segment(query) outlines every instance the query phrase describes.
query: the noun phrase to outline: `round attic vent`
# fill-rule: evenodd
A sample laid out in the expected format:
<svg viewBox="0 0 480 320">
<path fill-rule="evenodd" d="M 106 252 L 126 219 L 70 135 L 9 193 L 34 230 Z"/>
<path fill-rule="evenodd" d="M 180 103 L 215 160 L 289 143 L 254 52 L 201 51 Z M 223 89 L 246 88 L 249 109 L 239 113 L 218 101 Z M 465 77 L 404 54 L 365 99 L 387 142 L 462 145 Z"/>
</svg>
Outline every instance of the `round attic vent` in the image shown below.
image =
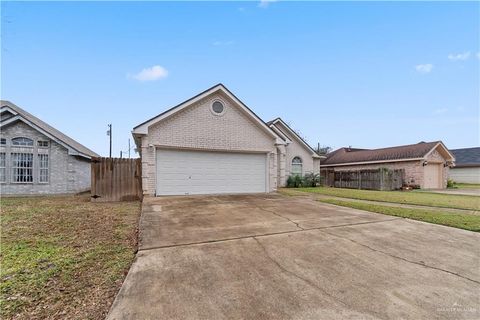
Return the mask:
<svg viewBox="0 0 480 320">
<path fill-rule="evenodd" d="M 211 108 L 214 114 L 219 115 L 223 114 L 225 110 L 225 108 L 222 102 L 218 101 L 214 101 Z"/>
</svg>

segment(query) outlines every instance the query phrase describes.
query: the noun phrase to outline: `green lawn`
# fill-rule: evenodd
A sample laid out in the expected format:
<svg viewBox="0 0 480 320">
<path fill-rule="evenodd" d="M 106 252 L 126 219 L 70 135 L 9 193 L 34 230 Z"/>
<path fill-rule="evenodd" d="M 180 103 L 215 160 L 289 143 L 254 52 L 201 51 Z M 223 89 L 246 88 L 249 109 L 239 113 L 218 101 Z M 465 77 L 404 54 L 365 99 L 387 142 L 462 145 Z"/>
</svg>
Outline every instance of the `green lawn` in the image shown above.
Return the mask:
<svg viewBox="0 0 480 320">
<path fill-rule="evenodd" d="M 455 187 L 461 189 L 480 189 L 480 184 L 473 184 L 459 183 L 455 183 Z"/>
<path fill-rule="evenodd" d="M 318 201 L 331 204 L 358 209 L 373 212 L 417 220 L 437 224 L 479 232 L 480 232 L 480 215 L 476 215 L 459 213 L 455 213 L 437 210 L 415 209 L 399 207 L 394 207 L 346 200 L 330 199 L 319 199 Z"/>
<path fill-rule="evenodd" d="M 137 227 L 140 208 L 139 202 L 105 203 L 91 203 L 88 196 L 69 196 L 65 197 L 1 198 L 1 226 L 0 315 L 1 319 L 42 319 L 49 318 L 104 319 L 113 300 L 134 257 L 137 241 Z"/>
<path fill-rule="evenodd" d="M 438 207 L 480 210 L 480 197 L 464 195 L 454 195 L 424 192 L 394 191 L 378 191 L 351 189 L 320 187 L 315 188 L 298 188 L 293 190 L 305 192 L 345 198 L 387 202 L 405 204 L 421 205 Z"/>
</svg>

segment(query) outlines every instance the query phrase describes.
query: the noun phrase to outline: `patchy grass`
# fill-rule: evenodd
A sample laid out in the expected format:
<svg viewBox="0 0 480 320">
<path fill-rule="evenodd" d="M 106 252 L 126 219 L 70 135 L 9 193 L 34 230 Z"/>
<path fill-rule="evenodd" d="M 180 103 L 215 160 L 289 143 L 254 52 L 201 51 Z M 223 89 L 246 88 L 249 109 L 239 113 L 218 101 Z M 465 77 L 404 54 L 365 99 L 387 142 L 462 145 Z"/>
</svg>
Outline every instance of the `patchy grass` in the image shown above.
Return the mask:
<svg viewBox="0 0 480 320">
<path fill-rule="evenodd" d="M 377 191 L 339 188 L 318 187 L 316 188 L 300 188 L 294 189 L 299 191 L 338 197 L 345 198 L 355 199 L 376 201 L 406 204 L 421 205 L 434 207 L 455 208 L 461 209 L 480 210 L 480 197 L 476 196 L 445 194 L 423 192 L 393 191 Z"/>
<path fill-rule="evenodd" d="M 133 260 L 137 243 L 137 229 L 140 206 L 139 202 L 91 203 L 88 196 L 67 196 L 63 197 L 1 198 L 1 233 L 0 308 L 1 319 L 104 319 L 107 312 Z"/>
<path fill-rule="evenodd" d="M 480 215 L 476 215 L 450 212 L 437 210 L 416 209 L 400 207 L 393 207 L 353 201 L 333 199 L 319 199 L 318 201 L 331 204 L 357 209 L 378 213 L 412 219 L 452 227 L 478 232 L 480 232 Z"/>
</svg>

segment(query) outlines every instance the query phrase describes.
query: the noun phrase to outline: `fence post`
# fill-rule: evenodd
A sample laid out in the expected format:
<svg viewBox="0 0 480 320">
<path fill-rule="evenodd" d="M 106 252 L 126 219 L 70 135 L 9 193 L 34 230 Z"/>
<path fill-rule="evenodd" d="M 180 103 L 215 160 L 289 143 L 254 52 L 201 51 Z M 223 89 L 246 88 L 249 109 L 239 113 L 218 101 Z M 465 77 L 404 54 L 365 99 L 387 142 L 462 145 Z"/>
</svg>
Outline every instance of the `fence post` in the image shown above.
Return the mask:
<svg viewBox="0 0 480 320">
<path fill-rule="evenodd" d="M 380 170 L 380 190 L 384 190 L 384 172 L 382 168 L 378 169 Z"/>
<path fill-rule="evenodd" d="M 359 169 L 358 172 L 358 189 L 361 189 L 362 183 L 361 175 L 361 171 Z"/>
</svg>

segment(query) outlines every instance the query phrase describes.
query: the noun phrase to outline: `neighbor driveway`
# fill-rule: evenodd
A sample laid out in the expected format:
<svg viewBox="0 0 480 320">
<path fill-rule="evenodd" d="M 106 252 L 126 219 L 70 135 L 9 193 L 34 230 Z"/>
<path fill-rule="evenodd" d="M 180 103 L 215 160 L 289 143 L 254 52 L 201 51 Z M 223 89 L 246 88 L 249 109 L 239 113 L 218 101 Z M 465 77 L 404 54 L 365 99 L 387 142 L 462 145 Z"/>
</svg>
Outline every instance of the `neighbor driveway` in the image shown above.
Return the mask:
<svg viewBox="0 0 480 320">
<path fill-rule="evenodd" d="M 468 231 L 319 203 L 308 197 L 291 197 L 273 194 L 269 195 L 208 196 L 151 198 L 145 199 L 141 218 L 139 251 L 107 319 L 399 319 L 480 319 L 480 281 L 479 234 Z"/>
</svg>

